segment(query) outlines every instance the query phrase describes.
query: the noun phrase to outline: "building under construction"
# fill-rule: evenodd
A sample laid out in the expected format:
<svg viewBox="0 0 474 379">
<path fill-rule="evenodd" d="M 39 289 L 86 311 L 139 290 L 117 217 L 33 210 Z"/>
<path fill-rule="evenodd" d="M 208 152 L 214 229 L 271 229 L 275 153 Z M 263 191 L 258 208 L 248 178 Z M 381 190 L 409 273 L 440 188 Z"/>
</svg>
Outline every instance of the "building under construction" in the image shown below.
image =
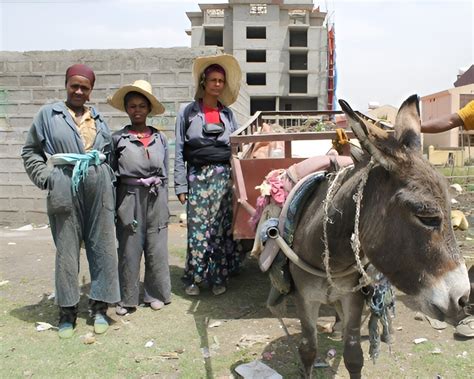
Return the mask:
<svg viewBox="0 0 474 379">
<path fill-rule="evenodd" d="M 191 37 L 191 47 L 208 46 L 220 46 L 225 53 L 234 55 L 240 63 L 250 97 L 250 105 L 251 113 L 260 110 L 332 110 L 334 103 L 335 79 L 335 52 L 334 29 L 327 21 L 327 13 L 319 10 L 311 0 L 276 0 L 270 1 L 248 0 L 229 0 L 228 4 L 199 4 L 200 12 L 186 12 L 191 22 L 191 29 L 186 31 Z"/>
</svg>

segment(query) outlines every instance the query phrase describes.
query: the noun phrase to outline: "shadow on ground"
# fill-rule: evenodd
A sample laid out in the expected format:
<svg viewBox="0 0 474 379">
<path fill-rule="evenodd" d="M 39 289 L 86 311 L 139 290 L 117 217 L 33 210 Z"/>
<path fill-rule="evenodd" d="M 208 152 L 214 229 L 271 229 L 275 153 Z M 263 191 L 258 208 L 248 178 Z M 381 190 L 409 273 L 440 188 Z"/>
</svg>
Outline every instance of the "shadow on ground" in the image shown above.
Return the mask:
<svg viewBox="0 0 474 379">
<path fill-rule="evenodd" d="M 48 323 L 54 326 L 57 326 L 59 318 L 58 306 L 55 303 L 54 298 L 47 294 L 43 294 L 42 297 L 38 303 L 23 306 L 10 311 L 10 315 L 27 323 L 34 324 L 39 321 Z M 78 313 L 77 315 L 78 319 L 84 319 L 87 325 L 92 325 L 93 323 L 89 311 L 89 298 L 87 295 L 90 289 L 90 283 L 84 283 L 80 288 L 81 295 L 78 307 Z M 116 322 L 109 318 L 109 323 L 112 325 Z"/>
</svg>

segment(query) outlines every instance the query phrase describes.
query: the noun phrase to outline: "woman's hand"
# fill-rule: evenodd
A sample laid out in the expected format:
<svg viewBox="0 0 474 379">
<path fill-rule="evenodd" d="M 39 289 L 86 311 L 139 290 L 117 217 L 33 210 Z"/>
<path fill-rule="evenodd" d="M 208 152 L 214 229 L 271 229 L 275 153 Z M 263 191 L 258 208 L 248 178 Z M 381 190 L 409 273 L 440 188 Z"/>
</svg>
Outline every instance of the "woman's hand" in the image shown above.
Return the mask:
<svg viewBox="0 0 474 379">
<path fill-rule="evenodd" d="M 184 205 L 186 203 L 187 199 L 187 193 L 182 193 L 178 195 L 178 198 L 181 203 L 182 204 Z"/>
</svg>

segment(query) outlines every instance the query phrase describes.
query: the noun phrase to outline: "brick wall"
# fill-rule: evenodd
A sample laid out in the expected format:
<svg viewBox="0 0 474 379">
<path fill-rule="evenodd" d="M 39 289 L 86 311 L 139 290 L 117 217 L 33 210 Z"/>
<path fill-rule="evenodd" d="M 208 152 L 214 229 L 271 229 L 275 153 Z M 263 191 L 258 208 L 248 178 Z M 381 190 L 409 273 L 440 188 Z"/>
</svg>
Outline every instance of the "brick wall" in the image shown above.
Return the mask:
<svg viewBox="0 0 474 379">
<path fill-rule="evenodd" d="M 120 50 L 98 50 L 11 52 L 0 52 L 0 224 L 18 225 L 25 223 L 47 223 L 45 208 L 45 192 L 38 189 L 31 183 L 24 170 L 20 152 L 33 118 L 40 107 L 46 103 L 65 99 L 64 80 L 65 69 L 75 63 L 84 63 L 90 65 L 96 73 L 96 81 L 90 103 L 102 113 L 111 129 L 116 131 L 128 121 L 126 114 L 116 110 L 106 103 L 106 98 L 122 85 L 130 83 L 138 79 L 144 79 L 152 83 L 154 93 L 166 108 L 166 112 L 149 120 L 151 124 L 163 130 L 168 136 L 171 148 L 174 149 L 174 126 L 176 113 L 180 105 L 192 100 L 194 93 L 192 77 L 192 63 L 195 56 L 217 54 L 219 50 L 210 47 L 196 48 L 179 47 Z M 240 124 L 246 121 L 249 113 L 249 98 L 244 86 L 240 98 L 233 107 Z M 184 209 L 175 198 L 174 189 L 170 186 L 170 208 L 173 221 Z M 173 163 L 174 156 L 172 150 L 170 166 L 174 167 Z"/>
</svg>

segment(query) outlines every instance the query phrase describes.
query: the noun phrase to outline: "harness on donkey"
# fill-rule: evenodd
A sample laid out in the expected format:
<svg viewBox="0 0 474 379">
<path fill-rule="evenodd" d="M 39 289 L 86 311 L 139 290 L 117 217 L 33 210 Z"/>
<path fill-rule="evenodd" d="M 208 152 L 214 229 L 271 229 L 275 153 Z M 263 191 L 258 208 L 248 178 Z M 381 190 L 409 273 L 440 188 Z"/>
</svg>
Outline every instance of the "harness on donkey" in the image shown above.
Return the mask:
<svg viewBox="0 0 474 379">
<path fill-rule="evenodd" d="M 389 281 L 370 264 L 365 257 L 360 258 L 359 224 L 360 210 L 363 192 L 370 171 L 374 164 L 372 160 L 366 167 L 354 197 L 356 212 L 354 227 L 354 232 L 351 238 L 351 246 L 354 253 L 355 264 L 344 271 L 332 273 L 330 267 L 330 255 L 327 237 L 327 224 L 333 222 L 328 215 L 328 210 L 333 198 L 339 189 L 345 175 L 354 166 L 348 166 L 333 173 L 322 171 L 309 174 L 297 183 L 289 193 L 279 217 L 271 217 L 259 224 L 260 240 L 266 244 L 259 258 L 260 268 L 264 271 L 268 271 L 272 287 L 266 303 L 270 306 L 275 305 L 281 301 L 285 295 L 291 292 L 291 277 L 288 266 L 290 260 L 296 265 L 307 272 L 320 277 L 326 278 L 330 286 L 339 289 L 333 279 L 346 276 L 356 272 L 360 273 L 359 284 L 349 290 L 353 292 L 361 290 L 364 295 L 371 314 L 369 322 L 370 357 L 375 361 L 379 354 L 381 337 L 378 331 L 378 322 L 382 323 L 382 341 L 391 343 L 390 331 L 391 327 L 389 311 L 394 309 L 394 295 Z M 323 203 L 324 211 L 323 234 L 324 251 L 323 255 L 324 271 L 313 267 L 296 255 L 292 248 L 294 233 L 298 224 L 301 210 L 316 188 L 325 180 L 330 180 L 326 198 Z"/>
</svg>

